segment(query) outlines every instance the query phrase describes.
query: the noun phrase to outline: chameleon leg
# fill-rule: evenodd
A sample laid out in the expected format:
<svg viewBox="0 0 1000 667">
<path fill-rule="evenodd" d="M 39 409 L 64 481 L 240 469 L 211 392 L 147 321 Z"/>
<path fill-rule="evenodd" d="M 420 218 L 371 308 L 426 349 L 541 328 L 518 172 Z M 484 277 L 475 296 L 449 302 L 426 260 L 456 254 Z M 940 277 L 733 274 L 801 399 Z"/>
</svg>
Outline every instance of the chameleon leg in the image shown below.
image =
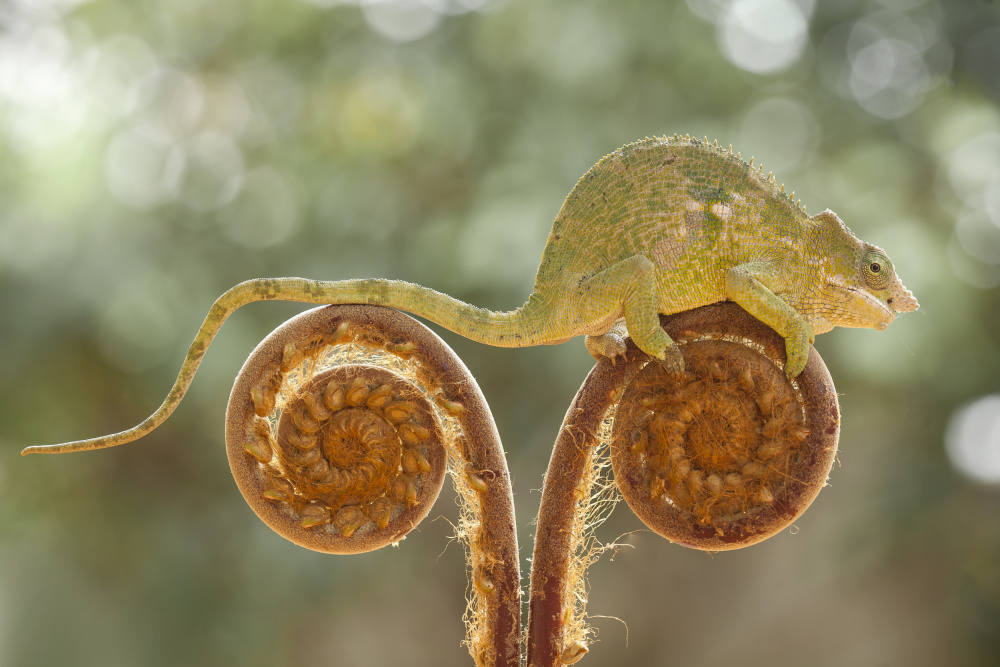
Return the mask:
<svg viewBox="0 0 1000 667">
<path fill-rule="evenodd" d="M 629 334 L 638 347 L 645 352 L 661 360 L 670 371 L 680 373 L 684 367 L 682 355 L 676 345 L 659 325 L 658 309 L 659 299 L 658 290 L 659 278 L 657 268 L 647 257 L 636 255 L 620 262 L 582 281 L 579 285 L 574 295 L 576 309 L 583 312 L 586 319 L 592 322 L 616 313 L 622 313 Z M 598 345 L 608 345 L 606 340 Z"/>
<path fill-rule="evenodd" d="M 793 308 L 774 292 L 782 283 L 781 270 L 767 262 L 753 262 L 736 266 L 726 274 L 726 295 L 752 315 L 772 328 L 785 339 L 787 359 L 785 369 L 787 376 L 794 378 L 804 370 L 808 357 L 810 344 L 814 342 L 815 336 L 811 325 Z"/>
</svg>

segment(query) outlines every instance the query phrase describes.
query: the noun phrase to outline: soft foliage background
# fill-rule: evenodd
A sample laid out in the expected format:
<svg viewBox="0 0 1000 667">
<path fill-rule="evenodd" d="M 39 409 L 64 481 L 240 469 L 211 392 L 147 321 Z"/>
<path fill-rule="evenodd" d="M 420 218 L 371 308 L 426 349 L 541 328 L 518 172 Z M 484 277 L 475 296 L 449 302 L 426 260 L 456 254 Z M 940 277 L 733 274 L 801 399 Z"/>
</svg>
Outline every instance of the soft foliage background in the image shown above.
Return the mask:
<svg viewBox="0 0 1000 667">
<path fill-rule="evenodd" d="M 20 447 L 98 435 L 131 426 L 160 404 L 191 338 L 215 296 L 242 279 L 261 276 L 388 277 L 414 281 L 495 310 L 516 307 L 526 297 L 551 220 L 578 177 L 604 154 L 637 137 L 675 132 L 707 135 L 765 163 L 814 212 L 833 207 L 859 236 L 887 249 L 922 308 L 883 332 L 835 330 L 817 341 L 842 395 L 841 453 L 829 487 L 794 529 L 748 550 L 706 556 L 638 531 L 623 539 L 633 545 L 593 567 L 590 610 L 600 634 L 586 665 L 994 665 L 1000 662 L 1000 69 L 1000 7 L 976 0 L 621 0 L 616 2 L 500 0 L 149 0 L 6 0 L 0 11 L 0 665 L 469 665 L 461 621 L 465 582 L 461 549 L 447 541 L 458 510 L 446 493 L 426 523 L 394 550 L 348 558 L 312 553 L 280 540 L 250 513 L 230 478 L 222 444 L 223 414 L 233 376 L 256 342 L 299 306 L 255 304 L 227 323 L 177 415 L 141 444 L 79 456 L 18 458 Z M 563 412 L 592 363 L 580 341 L 541 350 L 493 350 L 444 334 L 477 376 L 497 418 L 513 474 L 526 579 L 542 475 Z M 607 540 L 642 527 L 623 504 L 599 533 Z"/>
</svg>

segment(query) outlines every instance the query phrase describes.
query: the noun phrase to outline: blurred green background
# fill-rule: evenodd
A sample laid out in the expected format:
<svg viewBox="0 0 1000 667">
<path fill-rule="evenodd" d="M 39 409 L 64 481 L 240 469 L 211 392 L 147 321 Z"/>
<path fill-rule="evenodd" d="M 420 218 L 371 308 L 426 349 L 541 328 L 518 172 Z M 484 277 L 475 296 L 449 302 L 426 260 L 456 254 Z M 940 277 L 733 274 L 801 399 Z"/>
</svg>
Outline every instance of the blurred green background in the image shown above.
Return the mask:
<svg viewBox="0 0 1000 667">
<path fill-rule="evenodd" d="M 389 277 L 417 282 L 491 309 L 515 308 L 527 296 L 552 218 L 577 179 L 601 156 L 638 137 L 675 132 L 715 138 L 772 169 L 813 212 L 832 207 L 859 236 L 886 249 L 922 306 L 884 331 L 835 330 L 816 341 L 842 394 L 841 451 L 828 488 L 794 528 L 747 550 L 711 555 L 676 547 L 645 531 L 623 539 L 634 546 L 592 568 L 590 614 L 599 633 L 586 665 L 1000 665 L 1000 54 L 1000 6 L 977 0 L 622 0 L 618 2 L 498 0 L 91 0 L 6 0 L 0 9 L 0 665 L 471 665 L 462 641 L 465 575 L 461 548 L 447 540 L 458 509 L 447 490 L 426 522 L 395 549 L 351 558 L 314 554 L 273 535 L 244 504 L 228 472 L 222 439 L 224 411 L 233 377 L 256 342 L 301 306 L 269 303 L 247 307 L 226 324 L 176 416 L 138 445 L 75 456 L 19 458 L 21 447 L 100 435 L 136 424 L 161 402 L 192 336 L 216 296 L 242 279 L 290 274 L 322 279 Z M 499 425 L 513 476 L 525 581 L 543 472 L 565 409 L 592 363 L 581 342 L 527 350 L 492 350 L 443 333 L 480 381 Z M 605 541 L 642 527 L 623 503 L 598 533 Z"/>
</svg>

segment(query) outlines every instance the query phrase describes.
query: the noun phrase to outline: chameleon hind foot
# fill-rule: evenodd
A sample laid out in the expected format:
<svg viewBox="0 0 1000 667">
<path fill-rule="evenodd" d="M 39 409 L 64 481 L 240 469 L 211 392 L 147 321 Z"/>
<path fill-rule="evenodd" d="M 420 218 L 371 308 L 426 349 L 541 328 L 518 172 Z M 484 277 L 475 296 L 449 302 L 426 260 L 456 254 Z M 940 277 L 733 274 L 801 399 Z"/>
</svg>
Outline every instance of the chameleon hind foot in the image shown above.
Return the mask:
<svg viewBox="0 0 1000 667">
<path fill-rule="evenodd" d="M 614 364 L 618 357 L 624 357 L 626 350 L 626 346 L 624 340 L 621 336 L 614 333 L 609 332 L 598 336 L 585 336 L 585 344 L 588 351 L 598 362 L 607 357 Z"/>
<path fill-rule="evenodd" d="M 660 363 L 669 374 L 674 375 L 682 375 L 685 370 L 685 365 L 682 353 L 676 344 L 672 344 L 664 350 L 663 357 L 659 359 Z"/>
<path fill-rule="evenodd" d="M 614 366 L 619 357 L 625 361 L 626 345 L 625 340 L 629 335 L 624 318 L 616 322 L 605 334 L 585 336 L 585 345 L 592 356 L 598 361 L 608 358 Z M 683 356 L 678 346 L 664 333 L 660 330 L 663 335 L 660 340 L 665 339 L 666 343 L 660 354 L 653 354 L 668 373 L 675 375 L 684 374 L 685 367 Z M 637 342 L 641 349 L 644 347 Z M 644 341 L 647 347 L 650 345 Z"/>
<path fill-rule="evenodd" d="M 631 338 L 639 348 L 651 356 L 657 359 L 668 373 L 674 375 L 679 375 L 685 372 L 685 365 L 683 355 L 677 344 L 659 325 L 658 320 L 656 326 L 646 331 L 633 328 Z M 646 335 L 640 336 L 636 334 L 640 332 Z"/>
<path fill-rule="evenodd" d="M 619 357 L 624 358 L 626 350 L 625 338 L 629 336 L 624 320 L 618 320 L 605 334 L 585 336 L 585 344 L 588 351 L 598 362 L 607 357 L 614 364 Z"/>
</svg>

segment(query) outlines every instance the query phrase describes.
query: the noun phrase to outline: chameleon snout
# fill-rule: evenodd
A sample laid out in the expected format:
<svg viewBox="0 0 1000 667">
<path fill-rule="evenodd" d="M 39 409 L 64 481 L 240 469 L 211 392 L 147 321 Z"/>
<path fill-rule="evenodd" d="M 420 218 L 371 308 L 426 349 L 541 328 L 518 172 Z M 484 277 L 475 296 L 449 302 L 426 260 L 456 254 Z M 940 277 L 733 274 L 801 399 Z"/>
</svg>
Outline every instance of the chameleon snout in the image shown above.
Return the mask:
<svg viewBox="0 0 1000 667">
<path fill-rule="evenodd" d="M 918 309 L 919 305 L 911 291 L 899 284 L 898 287 L 894 288 L 891 295 L 886 301 L 887 305 L 896 313 L 908 312 L 912 312 Z"/>
<path fill-rule="evenodd" d="M 889 310 L 887 318 L 879 321 L 875 324 L 875 329 L 879 331 L 884 331 L 894 319 L 897 314 L 905 312 L 911 312 L 917 310 L 919 305 L 912 293 L 900 284 L 893 288 L 891 296 L 886 299 L 885 304 Z"/>
</svg>

